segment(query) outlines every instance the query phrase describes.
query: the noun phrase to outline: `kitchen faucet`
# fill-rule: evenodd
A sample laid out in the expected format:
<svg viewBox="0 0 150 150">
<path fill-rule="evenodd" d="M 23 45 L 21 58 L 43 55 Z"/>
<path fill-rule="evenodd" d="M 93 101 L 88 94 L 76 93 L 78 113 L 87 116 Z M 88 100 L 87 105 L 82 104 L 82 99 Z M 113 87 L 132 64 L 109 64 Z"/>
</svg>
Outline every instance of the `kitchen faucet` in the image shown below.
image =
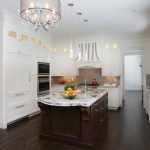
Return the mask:
<svg viewBox="0 0 150 150">
<path fill-rule="evenodd" d="M 86 92 L 87 83 L 87 79 L 85 77 L 85 81 L 84 79 L 85 83 L 85 85 L 84 86 Z"/>
</svg>

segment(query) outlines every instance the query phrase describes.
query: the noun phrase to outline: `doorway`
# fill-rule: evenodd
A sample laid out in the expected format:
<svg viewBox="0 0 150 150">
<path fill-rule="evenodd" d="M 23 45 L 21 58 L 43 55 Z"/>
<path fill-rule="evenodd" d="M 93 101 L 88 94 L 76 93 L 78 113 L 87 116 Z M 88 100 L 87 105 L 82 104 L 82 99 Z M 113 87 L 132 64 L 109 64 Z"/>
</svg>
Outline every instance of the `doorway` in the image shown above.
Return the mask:
<svg viewBox="0 0 150 150">
<path fill-rule="evenodd" d="M 124 58 L 124 72 L 125 82 L 124 87 L 125 85 L 125 90 L 137 90 L 141 91 L 142 89 L 142 58 L 140 54 L 135 54 L 137 55 L 125 55 Z"/>
</svg>

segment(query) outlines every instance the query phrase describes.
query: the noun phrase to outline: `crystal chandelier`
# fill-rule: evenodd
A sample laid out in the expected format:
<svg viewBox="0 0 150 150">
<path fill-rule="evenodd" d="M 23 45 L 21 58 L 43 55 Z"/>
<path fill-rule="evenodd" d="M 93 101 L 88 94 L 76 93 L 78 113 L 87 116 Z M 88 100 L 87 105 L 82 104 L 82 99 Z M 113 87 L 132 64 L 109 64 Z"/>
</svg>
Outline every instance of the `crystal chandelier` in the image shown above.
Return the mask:
<svg viewBox="0 0 150 150">
<path fill-rule="evenodd" d="M 57 26 L 56 25 L 61 18 L 61 5 L 60 0 L 20 0 L 20 14 L 22 19 L 28 22 L 28 23 L 33 25 L 35 30 L 38 30 L 41 25 L 47 32 L 50 28 Z"/>
</svg>

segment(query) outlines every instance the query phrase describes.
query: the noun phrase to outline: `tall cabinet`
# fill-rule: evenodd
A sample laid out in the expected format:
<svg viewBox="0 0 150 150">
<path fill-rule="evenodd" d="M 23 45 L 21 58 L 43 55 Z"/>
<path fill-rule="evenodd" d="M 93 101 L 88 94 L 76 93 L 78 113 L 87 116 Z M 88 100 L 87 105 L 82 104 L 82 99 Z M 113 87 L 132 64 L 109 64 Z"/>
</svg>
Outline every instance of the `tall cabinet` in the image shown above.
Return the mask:
<svg viewBox="0 0 150 150">
<path fill-rule="evenodd" d="M 0 81 L 2 81 L 0 87 L 0 128 L 7 128 L 7 125 L 17 120 L 30 115 L 39 111 L 40 110 L 37 104 L 37 61 L 43 61 L 50 62 L 50 58 L 51 54 L 50 49 L 50 37 L 46 33 L 42 31 L 37 33 L 28 27 L 18 23 L 16 19 L 11 16 L 4 15 L 3 18 L 8 18 L 1 21 L 3 22 L 1 27 L 0 32 L 0 61 Z M 40 55 L 39 53 L 40 52 L 44 55 Z M 8 21 L 7 23 L 4 21 Z"/>
<path fill-rule="evenodd" d="M 6 40 L 9 41 L 10 41 L 10 43 L 6 45 L 5 58 L 5 64 L 6 84 L 6 90 L 7 110 L 7 123 L 9 123 L 15 120 L 28 115 L 29 113 L 29 103 L 30 99 L 29 90 L 29 80 L 30 76 L 29 63 L 29 52 L 27 49 L 26 51 L 20 47 L 19 46 L 19 41 L 16 39 L 16 42 L 13 41 L 14 40 L 15 40 L 13 37 L 9 36 L 6 36 Z M 16 45 L 12 44 L 13 43 L 15 43 L 15 44 Z M 9 34 L 10 33 L 6 34 L 9 35 Z M 12 41 L 11 41 L 11 37 L 12 39 Z"/>
</svg>

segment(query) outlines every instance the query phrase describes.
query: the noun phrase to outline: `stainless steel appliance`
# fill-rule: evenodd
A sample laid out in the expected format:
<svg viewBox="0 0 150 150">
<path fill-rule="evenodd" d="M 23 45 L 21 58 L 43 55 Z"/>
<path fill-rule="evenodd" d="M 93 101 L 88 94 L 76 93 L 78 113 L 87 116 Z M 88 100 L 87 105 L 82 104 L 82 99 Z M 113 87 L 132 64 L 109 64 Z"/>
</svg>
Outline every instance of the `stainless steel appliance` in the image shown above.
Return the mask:
<svg viewBox="0 0 150 150">
<path fill-rule="evenodd" d="M 50 64 L 48 63 L 42 62 L 38 62 L 38 75 L 50 75 Z"/>
<path fill-rule="evenodd" d="M 50 93 L 50 77 L 48 76 L 39 76 L 38 79 L 38 96 L 47 95 Z"/>
</svg>

